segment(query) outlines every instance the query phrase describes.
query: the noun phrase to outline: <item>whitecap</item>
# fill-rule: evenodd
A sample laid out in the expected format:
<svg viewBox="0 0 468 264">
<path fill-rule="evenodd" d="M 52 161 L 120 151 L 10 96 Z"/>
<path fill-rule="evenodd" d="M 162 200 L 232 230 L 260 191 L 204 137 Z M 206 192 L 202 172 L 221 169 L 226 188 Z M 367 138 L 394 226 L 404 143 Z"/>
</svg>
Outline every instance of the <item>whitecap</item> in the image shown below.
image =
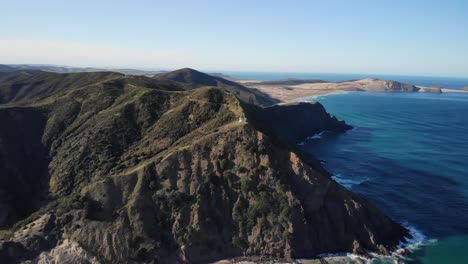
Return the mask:
<svg viewBox="0 0 468 264">
<path fill-rule="evenodd" d="M 343 253 L 327 253 L 319 254 L 318 256 L 319 258 L 328 259 L 333 263 L 333 258 L 344 257 L 350 258 L 349 259 L 353 262 L 349 262 L 352 263 L 357 262 L 357 260 L 363 261 L 365 263 L 371 263 L 369 262 L 373 259 L 351 253 L 341 252 Z"/>
<path fill-rule="evenodd" d="M 369 256 L 367 257 L 345 252 L 339 253 L 326 253 L 318 255 L 319 258 L 329 259 L 332 263 L 334 261 L 333 258 L 340 257 L 346 257 L 350 259 L 352 264 L 358 260 L 362 261 L 365 263 L 374 263 L 374 260 L 378 260 L 383 263 L 402 263 L 408 258 L 404 256 L 409 252 L 411 252 L 420 247 L 426 245 L 437 242 L 433 239 L 428 239 L 423 233 L 413 226 L 405 222 L 400 224 L 408 229 L 412 237 L 411 238 L 407 237 L 405 242 L 400 242 L 396 250 L 389 255 L 381 255 L 375 252 L 368 252 Z"/>
<path fill-rule="evenodd" d="M 409 222 L 403 222 L 405 223 L 401 223 L 401 225 L 408 229 L 410 234 L 413 237 L 411 238 L 406 238 L 406 242 L 402 243 L 400 243 L 399 247 L 405 247 L 409 245 L 413 245 L 420 244 L 427 240 L 427 238 L 423 233 L 413 226 L 408 223 Z"/>
<path fill-rule="evenodd" d="M 412 237 L 405 237 L 405 241 L 400 242 L 397 246 L 397 250 L 394 252 L 397 254 L 403 250 L 408 250 L 412 251 L 416 249 L 429 243 L 434 243 L 438 240 L 432 239 L 430 239 L 415 227 L 411 225 L 407 222 L 404 222 L 400 224 L 405 227 L 409 232 L 411 236 Z"/>
<path fill-rule="evenodd" d="M 305 139 L 297 144 L 297 145 L 301 146 L 305 145 L 306 142 L 310 140 L 314 140 L 321 139 L 324 134 L 329 132 L 331 131 L 323 131 L 321 132 L 313 135 L 305 138 Z"/>
<path fill-rule="evenodd" d="M 404 261 L 408 260 L 408 254 L 417 250 L 424 246 L 431 245 L 437 243 L 437 239 L 430 239 L 419 230 L 415 227 L 406 222 L 401 223 L 401 225 L 408 229 L 409 233 L 410 233 L 411 237 L 405 237 L 406 241 L 403 241 L 398 244 L 396 250 L 392 252 L 392 256 L 396 259 Z"/>
<path fill-rule="evenodd" d="M 338 173 L 333 175 L 330 177 L 341 185 L 348 189 L 350 189 L 352 186 L 361 184 L 368 180 L 367 178 L 357 179 L 352 179 L 343 177 L 341 174 Z"/>
<path fill-rule="evenodd" d="M 314 139 L 318 139 L 322 138 L 322 136 L 324 132 L 322 132 L 320 133 L 307 138 L 309 140 Z"/>
</svg>

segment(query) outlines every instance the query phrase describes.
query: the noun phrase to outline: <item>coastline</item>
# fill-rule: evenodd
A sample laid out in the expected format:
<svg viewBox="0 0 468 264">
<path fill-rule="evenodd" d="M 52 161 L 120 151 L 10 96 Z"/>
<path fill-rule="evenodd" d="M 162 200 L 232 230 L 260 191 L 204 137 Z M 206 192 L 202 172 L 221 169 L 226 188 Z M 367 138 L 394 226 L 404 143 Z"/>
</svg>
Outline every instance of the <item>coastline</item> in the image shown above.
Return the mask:
<svg viewBox="0 0 468 264">
<path fill-rule="evenodd" d="M 466 238 L 461 230 L 465 226 L 456 217 L 455 209 L 462 211 L 466 209 L 466 202 L 443 209 L 434 209 L 429 205 L 422 203 L 420 208 L 414 209 L 404 203 L 405 200 L 424 201 L 432 195 L 425 193 L 426 189 L 440 194 L 441 204 L 450 204 L 450 200 L 459 195 L 464 200 L 464 193 L 456 194 L 447 187 L 447 194 L 443 190 L 446 182 L 457 181 L 457 166 L 452 166 L 452 161 L 458 163 L 464 153 L 459 154 L 456 149 L 463 145 L 463 135 L 457 136 L 467 127 L 461 127 L 457 124 L 466 124 L 466 117 L 448 118 L 452 114 L 456 116 L 463 111 L 455 112 L 459 109 L 466 109 L 467 93 L 457 90 L 449 89 L 447 94 L 414 94 L 398 93 L 393 95 L 365 93 L 347 96 L 330 97 L 322 101 L 327 109 L 357 127 L 356 132 L 335 138 L 327 137 L 320 144 L 318 140 L 312 141 L 309 147 L 310 152 L 320 159 L 326 160 L 328 171 L 344 175 L 345 179 L 359 180 L 374 176 L 374 183 L 367 183 L 360 186 L 354 186 L 353 190 L 375 198 L 385 200 L 382 204 L 397 214 L 389 213 L 402 222 L 407 221 L 428 236 L 422 244 L 414 244 L 404 245 L 393 253 L 403 262 L 418 263 L 423 260 L 438 260 L 433 263 L 453 263 L 459 257 L 466 258 L 466 247 L 460 245 L 465 244 Z M 397 192 L 379 190 L 393 184 L 406 185 L 399 190 L 404 194 L 391 195 Z M 420 189 L 418 184 L 432 177 L 441 177 L 440 180 L 431 180 L 431 184 Z M 447 145 L 447 151 L 453 151 L 454 155 L 443 152 L 438 152 L 437 148 L 439 144 Z M 373 153 L 381 158 L 367 160 L 360 165 L 354 165 Z M 393 151 L 394 142 L 404 142 L 401 151 Z M 437 169 L 432 169 L 429 164 L 437 161 Z M 420 165 L 414 166 L 413 160 L 423 160 Z M 403 175 L 393 178 L 385 176 L 393 174 Z M 412 183 L 407 184 L 407 176 L 411 176 Z M 441 161 L 440 156 L 448 156 L 446 161 Z M 446 133 L 450 130 L 461 132 Z M 445 257 L 448 262 L 440 262 Z M 446 237 L 458 237 L 451 240 Z M 390 171 L 388 174 L 381 171 Z M 330 144 L 332 149 L 327 149 Z"/>
<path fill-rule="evenodd" d="M 357 255 L 349 252 L 330 254 L 322 254 L 313 259 L 296 259 L 286 263 L 297 264 L 301 263 L 305 264 L 320 263 L 373 263 L 373 261 L 382 261 L 392 263 L 404 263 L 412 253 L 428 245 L 435 243 L 438 239 L 432 239 L 427 237 L 419 230 L 405 222 L 401 224 L 410 231 L 412 238 L 407 238 L 399 244 L 395 250 L 389 252 L 389 255 L 382 255 L 373 252 L 369 252 L 364 255 Z M 347 94 L 361 92 L 374 93 L 392 93 L 396 92 L 409 93 L 424 93 L 441 94 L 445 93 L 452 94 L 461 94 L 468 93 L 468 91 L 464 90 L 445 88 L 436 88 L 420 86 L 414 86 L 419 90 L 413 91 L 400 91 L 386 90 L 382 91 L 376 90 L 336 90 L 332 89 L 328 90 L 311 90 L 312 94 L 309 96 L 303 96 L 299 97 L 279 103 L 279 105 L 283 105 L 301 102 L 310 102 L 319 97 L 323 97 L 332 95 Z M 232 262 L 224 262 L 227 263 L 241 263 L 246 264 L 269 263 L 283 263 L 285 262 L 258 262 L 253 259 L 252 261 Z M 312 136 L 297 144 L 302 146 L 306 140 L 313 139 L 319 139 L 324 132 L 320 134 Z M 251 81 L 256 83 L 261 84 L 261 81 Z"/>
<path fill-rule="evenodd" d="M 235 79 L 231 78 L 231 80 L 252 89 L 255 89 L 277 100 L 282 104 L 294 103 L 312 99 L 321 96 L 340 94 L 355 92 L 397 92 L 420 93 L 466 93 L 468 91 L 448 88 L 429 87 L 407 83 L 402 83 L 390 80 L 384 80 L 371 78 L 339 82 L 311 81 L 306 80 L 290 79 L 272 81 L 240 79 Z"/>
<path fill-rule="evenodd" d="M 331 91 L 324 93 L 310 96 L 306 96 L 297 98 L 287 101 L 280 103 L 279 104 L 279 105 L 286 104 L 302 102 L 307 102 L 311 100 L 319 97 L 323 97 L 332 95 L 347 94 L 355 93 L 358 91 Z"/>
</svg>

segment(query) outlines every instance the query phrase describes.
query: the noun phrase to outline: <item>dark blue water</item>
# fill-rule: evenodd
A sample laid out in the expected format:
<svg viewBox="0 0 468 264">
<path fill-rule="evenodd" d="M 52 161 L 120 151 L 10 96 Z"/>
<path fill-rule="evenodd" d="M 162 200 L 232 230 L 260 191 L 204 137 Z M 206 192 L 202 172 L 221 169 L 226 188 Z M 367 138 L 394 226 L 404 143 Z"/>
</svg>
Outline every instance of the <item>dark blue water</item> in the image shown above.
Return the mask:
<svg viewBox="0 0 468 264">
<path fill-rule="evenodd" d="M 392 75 L 372 74 L 344 74 L 322 73 L 289 73 L 267 72 L 226 72 L 224 73 L 234 78 L 264 80 L 276 80 L 289 78 L 304 79 L 317 79 L 334 82 L 368 78 L 375 78 L 387 80 L 391 80 L 423 86 L 439 85 L 444 88 L 460 89 L 464 87 L 468 86 L 468 78 L 441 77 L 415 76 Z"/>
<path fill-rule="evenodd" d="M 303 149 L 328 162 L 324 165 L 334 176 L 337 181 L 371 201 L 394 219 L 420 231 L 427 237 L 426 245 L 414 250 L 407 262 L 422 263 L 468 263 L 468 94 L 372 93 L 354 93 L 321 97 L 314 99 L 320 101 L 330 113 L 354 126 L 354 129 L 343 134 L 325 134 L 319 139 L 312 139 L 306 142 Z"/>
</svg>

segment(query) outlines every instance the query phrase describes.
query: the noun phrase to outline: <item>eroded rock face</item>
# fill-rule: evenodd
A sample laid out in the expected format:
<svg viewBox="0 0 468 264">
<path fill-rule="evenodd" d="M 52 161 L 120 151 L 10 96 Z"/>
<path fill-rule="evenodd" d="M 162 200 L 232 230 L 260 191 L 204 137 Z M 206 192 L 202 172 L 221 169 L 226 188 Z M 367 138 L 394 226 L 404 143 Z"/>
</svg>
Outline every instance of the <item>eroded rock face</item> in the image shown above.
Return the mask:
<svg viewBox="0 0 468 264">
<path fill-rule="evenodd" d="M 325 109 L 320 103 L 311 102 L 309 103 L 297 103 L 280 105 L 264 108 L 257 107 L 252 105 L 245 105 L 246 114 L 249 120 L 261 131 L 277 139 L 281 142 L 285 142 L 289 144 L 294 144 L 312 135 L 318 134 L 325 131 L 340 133 L 352 128 L 343 121 L 340 121 L 328 114 Z"/>
<path fill-rule="evenodd" d="M 9 236 L 6 242 L 0 243 L 0 258 L 6 263 L 13 263 L 33 259 L 43 251 L 47 249 L 55 247 L 61 235 L 60 226 L 61 224 L 53 213 L 43 215 L 36 220 L 23 226 L 18 230 L 17 230 Z"/>
<path fill-rule="evenodd" d="M 320 104 L 306 104 L 260 109 L 241 102 L 232 94 L 221 88 L 200 88 L 189 91 L 162 90 L 113 81 L 62 93 L 38 102 L 45 119 L 44 125 L 30 130 L 40 136 L 48 158 L 47 178 L 50 195 L 40 203 L 42 207 L 26 217 L 19 217 L 15 226 L 5 225 L 0 248 L 0 258 L 15 262 L 29 259 L 41 263 L 68 261 L 82 263 L 204 263 L 233 256 L 252 255 L 279 258 L 313 257 L 318 253 L 351 251 L 362 252 L 369 250 L 382 252 L 393 248 L 408 232 L 363 199 L 334 182 L 316 160 L 305 155 L 291 145 L 300 139 L 325 130 L 344 131 L 349 126 L 329 116 Z M 267 124 L 277 121 L 285 126 L 295 126 L 293 132 Z M 296 125 L 303 119 L 308 119 L 307 125 Z M 291 113 L 297 120 L 289 120 Z"/>
<path fill-rule="evenodd" d="M 37 258 L 33 260 L 33 263 L 42 264 L 70 263 L 100 264 L 96 257 L 92 256 L 77 243 L 72 241 L 68 239 L 65 239 L 54 247 L 53 249 L 47 252 L 42 252 Z"/>
</svg>

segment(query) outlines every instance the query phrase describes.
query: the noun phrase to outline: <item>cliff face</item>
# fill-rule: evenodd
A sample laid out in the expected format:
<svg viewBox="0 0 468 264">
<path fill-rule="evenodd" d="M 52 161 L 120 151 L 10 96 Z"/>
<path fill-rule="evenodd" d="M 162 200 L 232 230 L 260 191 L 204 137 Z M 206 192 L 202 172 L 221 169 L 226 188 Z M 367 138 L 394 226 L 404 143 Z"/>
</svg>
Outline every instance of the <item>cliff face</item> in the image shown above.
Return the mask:
<svg viewBox="0 0 468 264">
<path fill-rule="evenodd" d="M 52 92 L 48 97 L 36 99 L 33 107 L 28 101 L 14 107 L 3 106 L 0 110 L 0 122 L 9 128 L 0 132 L 0 179 L 2 183 L 0 206 L 4 208 L 0 226 L 0 258 L 6 262 L 16 262 L 24 260 L 91 263 L 203 263 L 232 256 L 251 255 L 293 258 L 314 256 L 320 253 L 369 250 L 383 252 L 393 248 L 408 232 L 363 199 L 334 182 L 317 162 L 291 146 L 296 140 L 325 130 L 342 131 L 350 127 L 328 115 L 320 104 L 302 104 L 262 109 L 243 103 L 223 88 L 207 87 L 185 91 L 154 85 L 147 87 L 144 82 L 105 80 L 94 85 Z M 275 127 L 274 122 L 290 127 L 293 132 Z M 34 199 L 33 207 L 21 207 Z M 29 197 L 25 193 L 38 194 Z"/>
<path fill-rule="evenodd" d="M 264 108 L 257 107 L 253 105 L 245 105 L 244 107 L 248 119 L 253 122 L 258 129 L 263 132 L 278 139 L 279 141 L 286 142 L 290 144 L 294 144 L 312 135 L 318 134 L 324 131 L 337 132 L 343 132 L 352 128 L 343 121 L 340 121 L 328 114 L 323 106 L 319 103 L 311 102 L 313 103 L 297 103 L 284 105 L 280 105 Z"/>
</svg>

